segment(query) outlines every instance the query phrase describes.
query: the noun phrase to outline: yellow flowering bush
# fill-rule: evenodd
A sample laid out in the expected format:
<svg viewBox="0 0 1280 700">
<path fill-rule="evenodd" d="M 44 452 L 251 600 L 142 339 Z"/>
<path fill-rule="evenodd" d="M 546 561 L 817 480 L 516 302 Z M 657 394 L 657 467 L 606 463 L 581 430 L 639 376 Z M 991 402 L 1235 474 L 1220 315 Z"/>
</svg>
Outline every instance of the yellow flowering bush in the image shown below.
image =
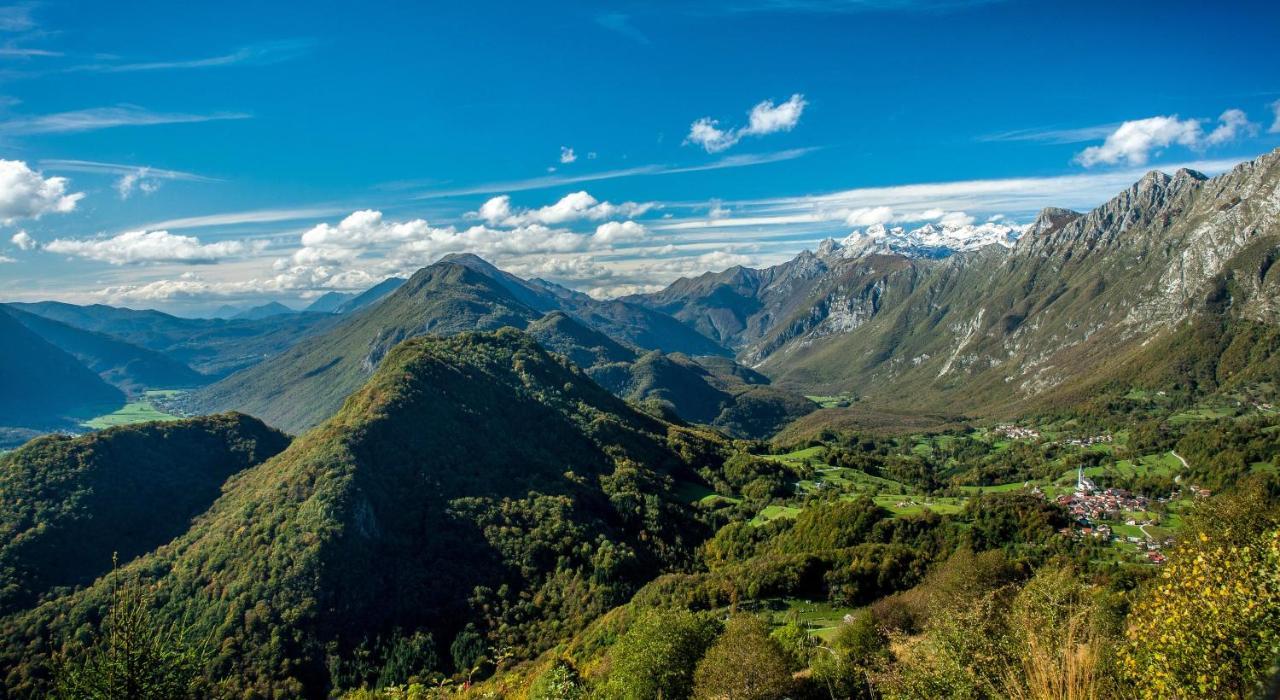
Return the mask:
<svg viewBox="0 0 1280 700">
<path fill-rule="evenodd" d="M 1274 665 L 1280 653 L 1280 530 L 1272 529 L 1247 536 L 1226 532 L 1219 538 L 1203 530 L 1173 555 L 1154 583 L 1135 603 L 1129 621 L 1120 672 L 1142 698 L 1191 697 L 1250 697 L 1275 673 Z"/>
</svg>

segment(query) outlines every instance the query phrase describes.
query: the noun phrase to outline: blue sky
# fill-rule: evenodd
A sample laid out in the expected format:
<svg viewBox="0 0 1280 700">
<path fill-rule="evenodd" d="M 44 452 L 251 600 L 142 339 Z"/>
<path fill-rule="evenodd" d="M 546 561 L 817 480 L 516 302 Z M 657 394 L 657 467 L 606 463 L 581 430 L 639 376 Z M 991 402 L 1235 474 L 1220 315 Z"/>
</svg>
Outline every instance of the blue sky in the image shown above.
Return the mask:
<svg viewBox="0 0 1280 700">
<path fill-rule="evenodd" d="M 1279 145 L 1280 12 L 1273 3 L 968 2 L 961 0 L 722 0 L 703 2 L 497 3 L 87 3 L 50 0 L 0 9 L 0 298 L 100 302 L 192 313 L 274 299 L 296 306 L 327 289 L 355 290 L 461 250 L 477 252 L 520 274 L 546 277 L 602 296 L 655 287 L 678 277 L 736 264 L 765 265 L 871 225 L 1026 223 L 1042 205 L 1093 207 L 1148 169 L 1193 164 L 1213 174 Z"/>
</svg>

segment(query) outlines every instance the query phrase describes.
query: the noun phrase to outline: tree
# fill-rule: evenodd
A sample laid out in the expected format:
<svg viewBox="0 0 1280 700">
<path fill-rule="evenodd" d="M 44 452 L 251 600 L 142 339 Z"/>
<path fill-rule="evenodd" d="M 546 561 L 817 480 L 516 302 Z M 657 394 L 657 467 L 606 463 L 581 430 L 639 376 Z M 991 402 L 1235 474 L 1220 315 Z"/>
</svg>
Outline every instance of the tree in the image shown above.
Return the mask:
<svg viewBox="0 0 1280 700">
<path fill-rule="evenodd" d="M 150 591 L 137 579 L 122 582 L 122 575 L 116 572 L 113 576 L 113 600 L 102 625 L 85 648 L 64 647 L 62 654 L 55 658 L 55 686 L 53 697 L 65 700 L 174 700 L 203 697 L 202 684 L 203 653 L 185 643 L 177 628 L 161 626 L 152 615 Z"/>
<path fill-rule="evenodd" d="M 723 634 L 707 652 L 695 670 L 695 698 L 739 700 L 772 700 L 786 696 L 793 686 L 787 654 L 777 642 L 770 637 L 768 627 L 758 618 L 751 615 L 741 615 L 730 619 Z"/>
<path fill-rule="evenodd" d="M 537 677 L 531 685 L 528 692 L 528 700 L 580 700 L 587 696 L 587 688 L 575 666 L 568 659 L 557 659 L 542 674 Z"/>
<path fill-rule="evenodd" d="M 377 688 L 407 684 L 411 679 L 423 677 L 436 671 L 439 664 L 432 635 L 428 632 L 419 631 L 407 636 L 395 634 L 386 652 L 386 658 L 377 678 Z"/>
<path fill-rule="evenodd" d="M 612 651 L 612 670 L 602 692 L 602 697 L 623 700 L 639 700 L 687 698 L 693 689 L 694 671 L 703 655 L 715 639 L 718 629 L 718 623 L 709 615 L 678 611 L 656 610 L 644 613 L 619 640 Z"/>
<path fill-rule="evenodd" d="M 478 666 L 484 658 L 487 648 L 485 640 L 473 623 L 468 623 L 456 636 L 450 648 L 451 657 L 456 671 L 463 673 L 470 673 Z"/>
</svg>

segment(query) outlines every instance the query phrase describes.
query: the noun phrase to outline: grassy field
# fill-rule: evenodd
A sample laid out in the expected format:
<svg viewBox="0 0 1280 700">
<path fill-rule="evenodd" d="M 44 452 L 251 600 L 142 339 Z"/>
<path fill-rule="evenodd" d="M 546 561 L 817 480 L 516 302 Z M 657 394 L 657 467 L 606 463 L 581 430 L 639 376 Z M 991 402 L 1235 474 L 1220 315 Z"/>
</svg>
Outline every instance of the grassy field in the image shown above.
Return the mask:
<svg viewBox="0 0 1280 700">
<path fill-rule="evenodd" d="M 179 420 L 179 417 L 159 410 L 152 403 L 152 399 L 169 398 L 181 394 L 182 390 L 149 390 L 140 398 L 127 404 L 118 410 L 96 417 L 81 424 L 82 426 L 96 430 L 121 425 L 153 421 Z"/>
<path fill-rule="evenodd" d="M 765 617 L 774 625 L 782 625 L 794 620 L 808 630 L 810 634 L 818 637 L 825 642 L 829 642 L 846 615 L 852 614 L 857 608 L 835 606 L 825 601 L 815 601 L 791 598 L 761 600 L 759 613 Z"/>
<path fill-rule="evenodd" d="M 817 404 L 822 408 L 835 408 L 848 406 L 854 399 L 851 395 L 811 395 L 805 397 Z"/>
<path fill-rule="evenodd" d="M 752 525 L 761 525 L 776 519 L 783 518 L 794 518 L 802 512 L 802 508 L 780 505 L 769 505 L 763 509 L 750 521 Z"/>
</svg>

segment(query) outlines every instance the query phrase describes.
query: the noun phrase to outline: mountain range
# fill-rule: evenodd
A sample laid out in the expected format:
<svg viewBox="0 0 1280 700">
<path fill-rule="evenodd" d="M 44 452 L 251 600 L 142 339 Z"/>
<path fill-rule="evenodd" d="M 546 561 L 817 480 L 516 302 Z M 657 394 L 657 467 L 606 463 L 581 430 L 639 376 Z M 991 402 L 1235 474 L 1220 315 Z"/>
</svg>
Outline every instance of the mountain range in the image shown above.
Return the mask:
<svg viewBox="0 0 1280 700">
<path fill-rule="evenodd" d="M 420 271 L 382 301 L 364 311 L 349 315 L 328 331 L 306 339 L 281 354 L 195 393 L 187 408 L 197 413 L 237 410 L 261 417 L 273 426 L 299 434 L 336 412 L 345 397 L 364 383 L 392 347 L 403 340 L 425 334 L 448 335 L 471 330 L 492 330 L 506 326 L 526 328 L 554 350 L 586 363 L 581 366 L 618 395 L 635 400 L 655 400 L 670 405 L 670 418 L 715 424 L 746 436 L 765 437 L 816 406 L 796 393 L 767 388 L 768 380 L 760 374 L 714 370 L 725 362 L 699 364 L 696 355 L 724 356 L 727 351 L 705 336 L 665 314 L 635 304 L 598 300 L 546 282 L 522 280 L 473 255 L 452 255 Z"/>
<path fill-rule="evenodd" d="M 1161 374 L 1149 366 L 1204 361 L 1203 353 L 1173 338 L 1203 331 L 1204 324 L 1223 326 L 1216 342 L 1251 356 L 1252 373 L 1273 374 L 1272 328 L 1278 321 L 1276 260 L 1280 243 L 1280 152 L 1273 152 L 1212 179 L 1186 169 L 1171 175 L 1153 172 L 1089 213 L 1047 208 L 1011 242 L 1005 238 L 979 247 L 969 245 L 898 252 L 861 240 L 831 241 L 784 264 L 760 270 L 739 267 L 682 280 L 657 293 L 627 297 L 627 301 L 668 313 L 733 350 L 738 360 L 771 378 L 776 385 L 816 394 L 846 394 L 883 409 L 906 410 L 945 405 L 953 411 L 1009 415 L 1050 402 L 1108 378 L 1127 381 L 1138 366 L 1147 379 Z M 1197 388 L 1209 391 L 1230 378 L 1223 376 Z M 1182 347 L 1183 355 L 1153 351 L 1157 347 Z M 1175 381 L 1166 381 L 1167 389 L 1194 390 Z"/>
</svg>

